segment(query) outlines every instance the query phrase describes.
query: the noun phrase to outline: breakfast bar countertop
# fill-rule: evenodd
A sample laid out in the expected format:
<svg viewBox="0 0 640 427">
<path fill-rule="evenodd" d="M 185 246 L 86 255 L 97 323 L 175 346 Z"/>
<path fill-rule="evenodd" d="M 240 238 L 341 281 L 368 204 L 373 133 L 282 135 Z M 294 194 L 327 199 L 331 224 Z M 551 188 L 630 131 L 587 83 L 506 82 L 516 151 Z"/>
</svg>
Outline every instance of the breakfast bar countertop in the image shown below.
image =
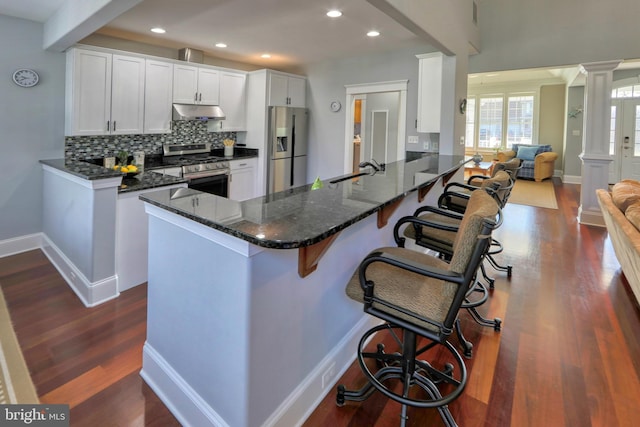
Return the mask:
<svg viewBox="0 0 640 427">
<path fill-rule="evenodd" d="M 450 156 L 430 154 L 410 162 L 403 160 L 387 164 L 385 170 L 375 173 L 370 169 L 364 169 L 368 173 L 353 179 L 349 175 L 323 180 L 321 189 L 313 189 L 311 184 L 241 202 L 235 201 L 190 189 L 170 189 L 139 196 L 143 201 L 256 245 L 267 248 L 282 249 L 299 248 L 315 244 L 395 202 L 412 192 L 429 185 L 441 177 L 455 171 L 463 165 L 466 160 L 463 156 Z"/>
</svg>

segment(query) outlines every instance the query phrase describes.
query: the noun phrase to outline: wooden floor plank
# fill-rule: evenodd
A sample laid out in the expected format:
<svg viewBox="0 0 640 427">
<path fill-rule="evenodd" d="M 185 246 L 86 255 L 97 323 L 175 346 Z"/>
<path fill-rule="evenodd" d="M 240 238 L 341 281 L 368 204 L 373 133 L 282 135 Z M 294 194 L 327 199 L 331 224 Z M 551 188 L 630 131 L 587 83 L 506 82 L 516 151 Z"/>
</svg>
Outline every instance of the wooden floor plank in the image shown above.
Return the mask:
<svg viewBox="0 0 640 427">
<path fill-rule="evenodd" d="M 555 182 L 559 210 L 507 204 L 504 225 L 495 233 L 506 249 L 497 257 L 501 264 L 513 264 L 513 277 L 489 269 L 496 282 L 489 304 L 478 309 L 486 317 L 502 317 L 502 331 L 477 325 L 465 312 L 460 316 L 465 336 L 475 344 L 473 358 L 465 361 L 470 375 L 467 390 L 449 406 L 458 424 L 465 427 L 544 426 L 616 427 L 636 425 L 640 417 L 640 309 L 621 271 L 605 229 L 577 224 L 579 186 Z M 42 401 L 71 403 L 71 426 L 175 426 L 180 425 L 140 376 L 142 347 L 146 333 L 146 284 L 122 293 L 120 297 L 90 309 L 83 306 L 40 250 L 0 258 L 0 281 L 21 347 Z M 343 408 L 335 405 L 335 393 L 332 389 L 304 423 L 304 427 L 347 426 L 396 427 L 400 422 L 400 406 L 378 393 L 363 403 L 348 402 Z M 435 409 L 410 409 L 408 427 L 443 426 Z M 363 384 L 363 376 L 355 361 L 338 381 L 353 389 Z"/>
</svg>

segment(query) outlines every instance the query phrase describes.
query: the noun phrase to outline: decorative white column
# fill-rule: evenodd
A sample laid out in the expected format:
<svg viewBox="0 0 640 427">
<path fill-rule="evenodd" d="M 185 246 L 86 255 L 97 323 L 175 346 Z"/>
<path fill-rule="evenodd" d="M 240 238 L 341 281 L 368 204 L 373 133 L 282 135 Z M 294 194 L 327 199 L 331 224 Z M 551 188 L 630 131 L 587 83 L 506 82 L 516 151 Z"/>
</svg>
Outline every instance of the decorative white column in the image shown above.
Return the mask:
<svg viewBox="0 0 640 427">
<path fill-rule="evenodd" d="M 621 61 L 611 61 L 581 64 L 581 71 L 587 75 L 585 89 L 583 139 L 582 152 L 579 157 L 582 161 L 582 175 L 580 205 L 578 212 L 578 221 L 583 224 L 604 226 L 604 220 L 596 196 L 596 189 L 606 189 L 608 185 L 609 166 L 612 160 L 609 154 L 609 138 L 611 114 L 611 97 L 613 70 L 617 68 Z"/>
</svg>

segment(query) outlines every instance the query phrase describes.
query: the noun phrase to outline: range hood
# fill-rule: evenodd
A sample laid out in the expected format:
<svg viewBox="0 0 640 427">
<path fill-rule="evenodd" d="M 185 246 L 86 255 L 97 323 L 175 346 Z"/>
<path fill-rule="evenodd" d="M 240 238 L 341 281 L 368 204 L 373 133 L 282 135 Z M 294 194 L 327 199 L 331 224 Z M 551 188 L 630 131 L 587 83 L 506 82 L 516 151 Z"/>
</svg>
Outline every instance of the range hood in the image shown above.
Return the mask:
<svg viewBox="0 0 640 427">
<path fill-rule="evenodd" d="M 223 111 L 219 106 L 211 105 L 202 105 L 180 104 L 173 104 L 173 120 L 225 120 L 225 115 Z"/>
</svg>

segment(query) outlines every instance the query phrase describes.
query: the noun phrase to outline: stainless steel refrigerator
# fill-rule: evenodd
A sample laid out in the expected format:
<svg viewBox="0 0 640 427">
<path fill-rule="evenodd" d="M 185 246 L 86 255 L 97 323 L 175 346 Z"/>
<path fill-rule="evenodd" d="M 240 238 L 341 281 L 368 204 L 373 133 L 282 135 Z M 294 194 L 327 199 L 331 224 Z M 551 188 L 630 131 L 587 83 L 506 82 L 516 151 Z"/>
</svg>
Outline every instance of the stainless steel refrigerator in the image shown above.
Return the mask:
<svg viewBox="0 0 640 427">
<path fill-rule="evenodd" d="M 267 170 L 267 186 L 266 193 L 268 194 L 307 184 L 306 180 L 307 162 L 307 136 L 308 112 L 306 108 L 276 107 L 271 106 L 269 110 L 269 122 L 267 151 L 269 158 Z"/>
</svg>

